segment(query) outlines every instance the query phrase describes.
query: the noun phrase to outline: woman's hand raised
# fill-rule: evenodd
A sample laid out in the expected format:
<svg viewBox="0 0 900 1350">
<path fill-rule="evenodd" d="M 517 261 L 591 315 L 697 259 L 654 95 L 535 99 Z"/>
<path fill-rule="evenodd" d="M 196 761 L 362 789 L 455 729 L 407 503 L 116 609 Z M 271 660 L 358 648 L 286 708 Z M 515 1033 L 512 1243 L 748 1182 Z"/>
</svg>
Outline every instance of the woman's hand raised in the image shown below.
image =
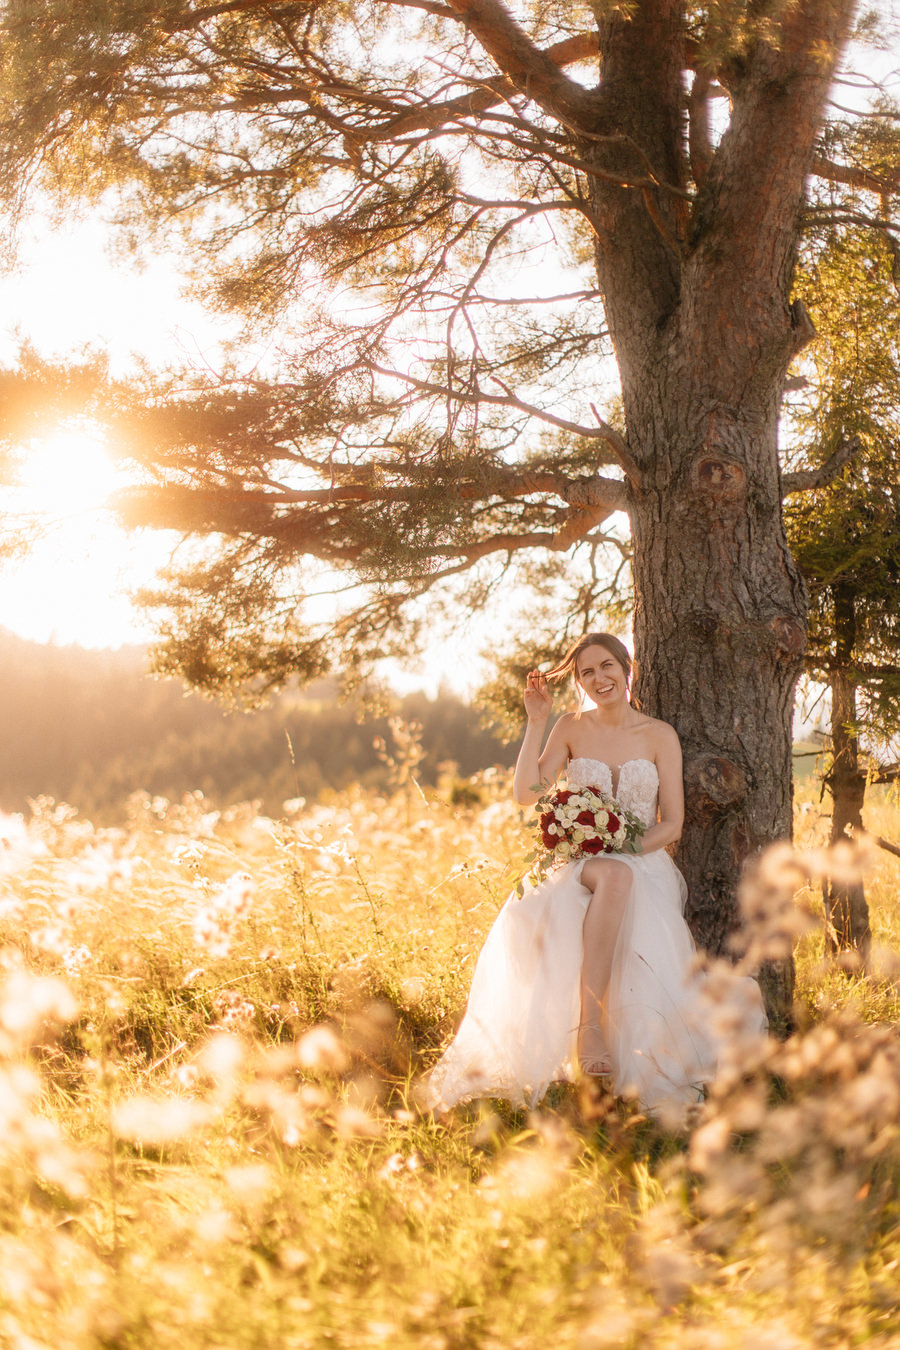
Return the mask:
<svg viewBox="0 0 900 1350">
<path fill-rule="evenodd" d="M 524 695 L 524 704 L 526 713 L 530 721 L 546 721 L 552 709 L 552 699 L 545 676 L 539 671 L 534 670 L 527 674 Z"/>
</svg>

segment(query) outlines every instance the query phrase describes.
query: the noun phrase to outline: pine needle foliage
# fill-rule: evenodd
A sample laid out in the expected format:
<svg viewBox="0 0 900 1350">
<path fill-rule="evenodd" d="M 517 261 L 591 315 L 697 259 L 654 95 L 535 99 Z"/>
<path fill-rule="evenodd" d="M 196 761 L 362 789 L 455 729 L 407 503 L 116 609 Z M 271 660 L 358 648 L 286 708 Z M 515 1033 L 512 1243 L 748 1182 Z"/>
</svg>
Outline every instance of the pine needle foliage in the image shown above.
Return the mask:
<svg viewBox="0 0 900 1350">
<path fill-rule="evenodd" d="M 620 555 L 606 522 L 626 504 L 622 432 L 608 426 L 618 387 L 606 310 L 595 272 L 596 196 L 605 184 L 633 192 L 684 264 L 717 210 L 709 172 L 723 138 L 713 111 L 750 98 L 757 70 L 787 50 L 782 17 L 747 5 L 683 6 L 670 52 L 646 77 L 649 89 L 675 61 L 680 89 L 675 150 L 641 142 L 607 107 L 596 77 L 599 44 L 612 41 L 620 10 L 608 4 L 525 4 L 515 16 L 490 0 L 474 7 L 417 0 L 378 3 L 151 0 L 7 0 L 0 9 L 0 190 L 14 220 L 41 189 L 66 212 L 78 201 L 113 203 L 121 235 L 139 251 L 180 239 L 196 296 L 244 320 L 243 342 L 268 353 L 218 371 L 155 375 L 142 389 L 111 391 L 105 412 L 144 479 L 121 504 L 127 523 L 172 528 L 201 543 L 191 560 L 143 598 L 160 613 L 160 666 L 215 692 L 243 683 L 277 685 L 289 671 L 308 679 L 355 647 L 360 667 L 420 640 L 419 601 L 449 593 L 457 612 L 476 608 L 532 556 L 558 571 L 561 628 L 572 627 L 585 605 L 560 599 L 598 571 L 615 572 Z M 825 131 L 815 166 L 839 230 L 856 221 L 860 161 L 854 125 Z M 865 124 L 867 168 L 884 204 L 856 233 L 877 229 L 892 248 L 896 165 L 889 111 L 875 109 Z M 324 617 L 308 597 L 341 577 L 346 590 Z M 877 43 L 885 35 L 866 13 L 856 35 Z"/>
</svg>

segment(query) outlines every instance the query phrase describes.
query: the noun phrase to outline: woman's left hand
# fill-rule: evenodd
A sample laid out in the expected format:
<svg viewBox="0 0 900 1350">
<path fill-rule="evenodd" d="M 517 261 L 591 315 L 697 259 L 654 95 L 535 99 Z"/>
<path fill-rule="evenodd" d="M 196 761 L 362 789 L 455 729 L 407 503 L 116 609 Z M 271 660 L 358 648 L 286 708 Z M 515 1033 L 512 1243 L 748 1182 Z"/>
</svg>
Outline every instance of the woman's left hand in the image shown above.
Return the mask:
<svg viewBox="0 0 900 1350">
<path fill-rule="evenodd" d="M 524 695 L 524 703 L 527 716 L 531 721 L 545 721 L 549 716 L 552 709 L 552 699 L 545 676 L 538 670 L 527 673 Z"/>
</svg>

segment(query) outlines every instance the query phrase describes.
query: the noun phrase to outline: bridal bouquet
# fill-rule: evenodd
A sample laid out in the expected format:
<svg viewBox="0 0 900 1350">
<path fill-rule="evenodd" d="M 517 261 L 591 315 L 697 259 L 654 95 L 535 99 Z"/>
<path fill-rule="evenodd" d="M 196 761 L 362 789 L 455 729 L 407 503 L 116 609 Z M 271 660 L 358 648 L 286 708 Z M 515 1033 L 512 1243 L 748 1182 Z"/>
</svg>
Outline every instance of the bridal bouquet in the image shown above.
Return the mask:
<svg viewBox="0 0 900 1350">
<path fill-rule="evenodd" d="M 555 789 L 542 797 L 536 805 L 539 815 L 539 834 L 544 854 L 538 856 L 538 869 L 543 874 L 555 863 L 575 860 L 585 856 L 616 852 L 636 853 L 641 838 L 647 827 L 640 818 L 594 787 Z"/>
</svg>

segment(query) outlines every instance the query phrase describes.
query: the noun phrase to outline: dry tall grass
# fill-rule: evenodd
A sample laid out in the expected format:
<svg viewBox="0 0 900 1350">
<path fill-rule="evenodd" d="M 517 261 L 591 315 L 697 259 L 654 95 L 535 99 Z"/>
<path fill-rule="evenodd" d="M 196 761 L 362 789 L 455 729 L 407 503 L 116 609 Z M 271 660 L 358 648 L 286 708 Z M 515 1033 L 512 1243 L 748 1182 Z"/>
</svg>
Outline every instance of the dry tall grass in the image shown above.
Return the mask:
<svg viewBox="0 0 900 1350">
<path fill-rule="evenodd" d="M 763 862 L 749 903 L 769 927 L 756 941 L 797 943 L 800 1032 L 737 1066 L 717 1085 L 690 1132 L 674 1132 L 588 1087 L 561 1087 L 531 1116 L 483 1106 L 434 1122 L 415 1113 L 410 1086 L 453 1029 L 480 945 L 527 848 L 526 830 L 502 780 L 486 781 L 469 807 L 351 793 L 273 824 L 248 807 L 219 814 L 203 801 L 136 800 L 129 830 L 97 830 L 64 807 L 40 801 L 31 820 L 0 819 L 0 1076 L 0 1344 L 22 1350 L 267 1347 L 571 1348 L 692 1346 L 693 1350 L 899 1345 L 900 1046 L 898 1008 L 900 862 L 880 853 L 867 879 L 878 946 L 873 974 L 825 968 L 816 877 L 823 865 L 823 824 L 814 798 L 798 803 L 799 859 L 778 853 Z M 886 795 L 869 809 L 875 832 L 900 839 L 900 810 Z"/>
</svg>

